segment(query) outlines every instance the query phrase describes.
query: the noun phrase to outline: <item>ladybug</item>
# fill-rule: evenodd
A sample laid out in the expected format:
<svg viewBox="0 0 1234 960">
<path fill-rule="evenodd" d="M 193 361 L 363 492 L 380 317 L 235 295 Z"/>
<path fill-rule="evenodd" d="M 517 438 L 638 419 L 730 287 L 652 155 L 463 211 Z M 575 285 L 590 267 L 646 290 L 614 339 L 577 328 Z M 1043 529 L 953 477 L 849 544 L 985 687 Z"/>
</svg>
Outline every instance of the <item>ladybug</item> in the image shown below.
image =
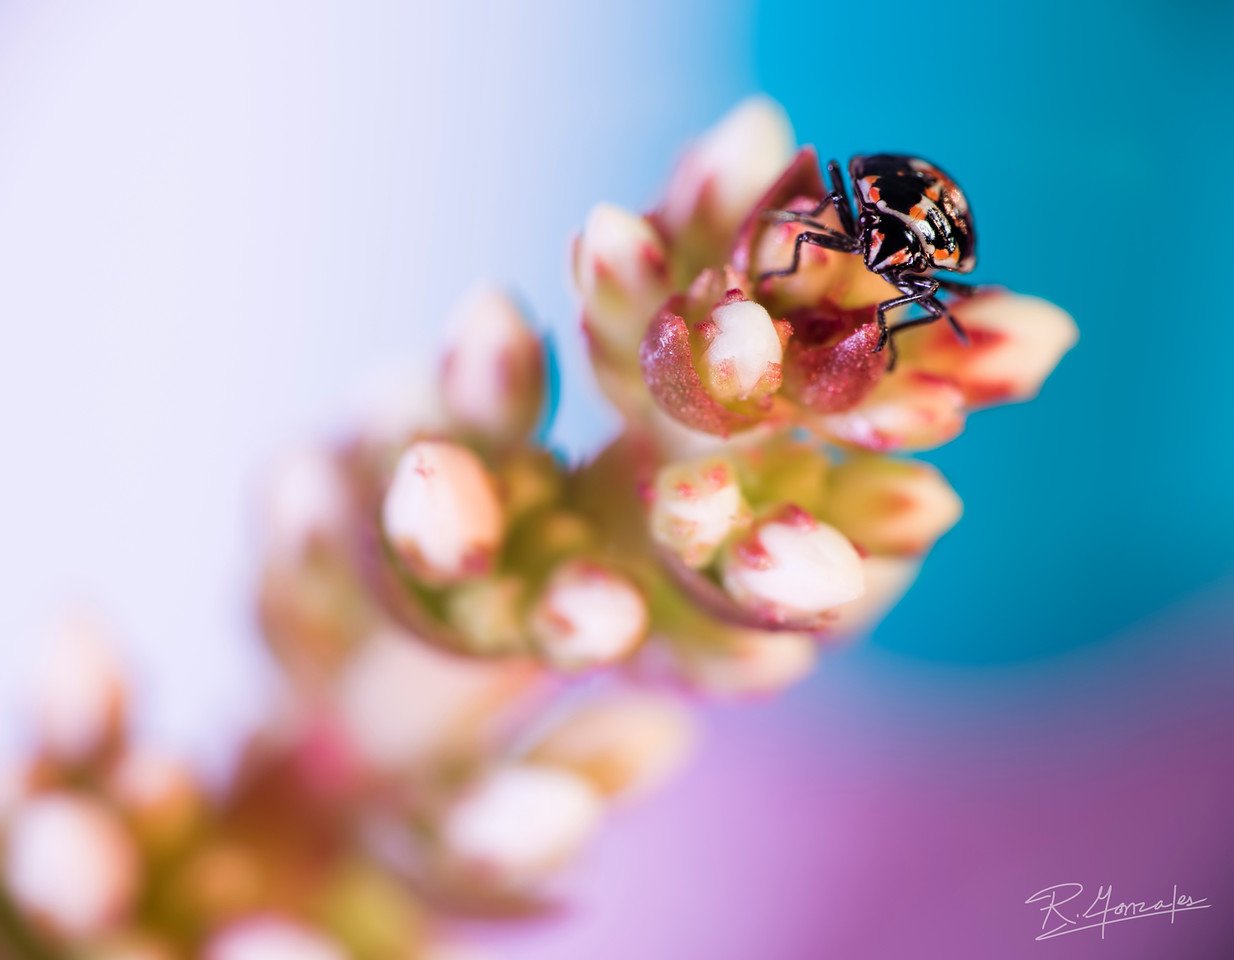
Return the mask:
<svg viewBox="0 0 1234 960">
<path fill-rule="evenodd" d="M 880 154 L 853 157 L 848 168 L 857 196 L 856 216 L 837 161 L 831 160 L 827 167 L 832 190 L 813 211 L 801 212 L 778 210 L 766 214 L 771 221 L 800 223 L 810 228 L 796 236 L 791 264 L 786 268 L 762 273 L 760 280 L 791 275 L 798 270 L 803 243 L 862 256 L 867 268 L 899 289 L 902 295 L 879 303 L 875 312 L 880 331 L 875 353 L 890 345 L 889 370 L 895 366 L 894 334 L 905 329 L 945 318 L 962 341 L 969 339 L 961 325 L 938 299 L 939 290 L 965 297 L 973 292 L 972 286 L 936 275 L 940 270 L 968 274 L 975 265 L 975 229 L 967 201 L 956 181 L 937 166 L 925 160 L 905 155 Z M 887 310 L 917 303 L 926 313 L 889 327 L 885 317 Z M 843 229 L 839 232 L 816 219 L 830 206 L 835 209 Z"/>
</svg>

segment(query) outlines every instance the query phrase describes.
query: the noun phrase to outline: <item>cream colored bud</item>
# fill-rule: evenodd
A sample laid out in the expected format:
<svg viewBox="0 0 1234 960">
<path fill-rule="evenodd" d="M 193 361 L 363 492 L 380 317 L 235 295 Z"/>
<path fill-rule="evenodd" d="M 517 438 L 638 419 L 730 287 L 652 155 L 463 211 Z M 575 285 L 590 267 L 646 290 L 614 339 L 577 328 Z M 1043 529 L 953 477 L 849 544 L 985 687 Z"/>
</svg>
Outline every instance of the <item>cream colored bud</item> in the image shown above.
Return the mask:
<svg viewBox="0 0 1234 960">
<path fill-rule="evenodd" d="M 115 655 L 113 641 L 99 624 L 90 618 L 78 615 L 67 618 L 59 624 L 49 641 L 49 655 L 34 690 L 37 734 L 53 756 L 66 762 L 82 762 L 115 742 L 122 736 L 127 706 L 127 684 Z"/>
<path fill-rule="evenodd" d="M 439 834 L 444 868 L 450 873 L 473 884 L 501 890 L 524 890 L 539 885 L 574 858 L 596 829 L 605 807 L 599 794 L 588 781 L 565 770 L 526 764 L 496 768 L 472 785 L 446 813 Z"/>
<path fill-rule="evenodd" d="M 818 658 L 818 642 L 808 633 L 745 631 L 734 631 L 721 647 L 692 653 L 680 668 L 687 683 L 708 695 L 725 698 L 765 696 L 778 693 L 804 679 L 812 670 Z"/>
<path fill-rule="evenodd" d="M 457 426 L 498 439 L 518 439 L 533 427 L 539 415 L 544 392 L 544 368 L 542 346 L 518 306 L 510 297 L 498 290 L 482 287 L 472 291 L 457 308 L 452 321 L 455 334 L 453 345 L 444 359 L 441 386 L 446 407 Z"/>
<path fill-rule="evenodd" d="M 644 639 L 648 625 L 648 612 L 645 599 L 637 587 L 626 578 L 603 566 L 586 561 L 574 560 L 561 564 L 549 579 L 529 617 L 530 630 L 538 650 L 553 665 L 567 669 L 580 669 L 613 662 L 626 656 Z"/>
<path fill-rule="evenodd" d="M 874 554 L 915 555 L 923 553 L 960 518 L 963 503 L 936 468 L 921 462 L 863 455 L 833 468 L 829 475 L 827 497 L 823 517 L 861 547 Z"/>
<path fill-rule="evenodd" d="M 844 412 L 820 416 L 814 422 L 815 429 L 843 443 L 876 452 L 920 450 L 936 447 L 954 438 L 963 429 L 965 397 L 955 383 L 944 378 L 912 370 L 905 367 L 882 379 L 872 392 L 855 407 Z"/>
<path fill-rule="evenodd" d="M 718 456 L 674 464 L 660 470 L 655 481 L 650 523 L 653 539 L 675 553 L 688 567 L 699 568 L 709 563 L 719 547 L 747 517 L 748 512 L 738 481 L 736 469 L 729 460 Z"/>
<path fill-rule="evenodd" d="M 447 620 L 463 637 L 468 653 L 484 655 L 502 655 L 525 651 L 526 637 L 523 622 L 524 584 L 522 578 L 509 576 L 484 578 L 463 584 L 451 591 L 446 601 Z"/>
<path fill-rule="evenodd" d="M 793 132 L 783 108 L 766 97 L 753 97 L 740 103 L 707 132 L 688 152 L 671 180 L 663 211 L 666 227 L 675 233 L 683 229 L 704 209 L 715 229 L 724 234 L 733 233 L 755 203 L 775 181 L 791 160 L 795 146 Z"/>
<path fill-rule="evenodd" d="M 6 887 L 20 907 L 65 937 L 84 937 L 104 933 L 122 923 L 132 905 L 138 884 L 139 865 L 135 847 L 115 816 L 97 801 L 71 793 L 53 793 L 33 797 L 18 805 L 8 826 L 4 876 Z"/>
<path fill-rule="evenodd" d="M 204 952 L 204 960 L 347 960 L 344 951 L 323 934 L 294 922 L 272 915 L 265 915 L 233 922 L 209 941 Z"/>
<path fill-rule="evenodd" d="M 967 332 L 969 343 L 962 343 L 944 323 L 910 334 L 904 344 L 905 361 L 911 368 L 950 378 L 958 384 L 970 406 L 1032 399 L 1066 352 L 1078 341 L 1078 331 L 1071 316 L 1045 299 L 1001 292 L 983 292 L 951 304 L 949 309 Z"/>
<path fill-rule="evenodd" d="M 503 514 L 493 479 L 477 455 L 461 445 L 444 441 L 423 440 L 412 444 L 399 460 L 382 508 L 385 535 L 411 571 L 429 583 L 458 582 L 484 573 L 489 567 L 503 536 Z"/>
<path fill-rule="evenodd" d="M 711 394 L 723 402 L 734 402 L 765 397 L 778 390 L 782 381 L 783 348 L 778 331 L 766 309 L 754 301 L 741 298 L 722 303 L 713 309 L 707 322 L 700 326 L 700 332 L 707 341 L 701 360 L 702 372 Z"/>
<path fill-rule="evenodd" d="M 531 761 L 570 769 L 589 781 L 606 796 L 620 795 L 627 799 L 644 795 L 662 784 L 681 764 L 693 740 L 694 730 L 691 714 L 678 702 L 669 698 L 644 694 L 625 694 L 590 703 L 569 713 L 538 742 L 529 755 Z"/>
<path fill-rule="evenodd" d="M 873 555 L 862 558 L 866 589 L 861 597 L 834 610 L 834 619 L 827 625 L 827 637 L 849 637 L 870 629 L 897 603 L 913 583 L 920 565 L 918 558 Z"/>
<path fill-rule="evenodd" d="M 723 562 L 723 583 L 730 596 L 738 603 L 773 623 L 786 623 L 801 619 L 809 620 L 834 607 L 860 597 L 864 587 L 859 555 L 847 538 L 834 528 L 822 523 L 798 508 L 789 507 L 778 514 L 758 522 L 750 533 L 727 547 Z"/>
<path fill-rule="evenodd" d="M 574 248 L 574 281 L 582 301 L 586 323 L 594 336 L 600 337 L 607 351 L 633 362 L 639 345 L 650 319 L 670 293 L 666 252 L 662 240 L 645 218 L 609 204 L 601 204 L 592 209 Z"/>
</svg>

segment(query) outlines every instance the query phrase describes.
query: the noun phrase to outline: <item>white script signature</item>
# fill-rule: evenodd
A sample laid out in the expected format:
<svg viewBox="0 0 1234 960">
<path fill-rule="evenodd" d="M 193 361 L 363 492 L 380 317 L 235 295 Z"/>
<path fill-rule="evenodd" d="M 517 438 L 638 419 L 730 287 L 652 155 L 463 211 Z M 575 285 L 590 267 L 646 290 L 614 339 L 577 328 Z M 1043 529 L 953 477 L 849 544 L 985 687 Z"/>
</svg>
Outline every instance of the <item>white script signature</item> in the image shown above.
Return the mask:
<svg viewBox="0 0 1234 960">
<path fill-rule="evenodd" d="M 1199 898 L 1179 893 L 1177 883 L 1173 888 L 1173 895 L 1169 900 L 1112 902 L 1113 885 L 1100 885 L 1096 896 L 1081 913 L 1080 908 L 1087 900 L 1082 883 L 1061 883 L 1040 890 L 1025 900 L 1026 904 L 1042 903 L 1040 909 L 1043 914 L 1042 931 L 1035 939 L 1041 941 L 1086 930 L 1099 929 L 1103 940 L 1107 926 L 1125 921 L 1157 916 L 1169 916 L 1172 925 L 1177 914 L 1212 907 L 1207 898 Z"/>
</svg>

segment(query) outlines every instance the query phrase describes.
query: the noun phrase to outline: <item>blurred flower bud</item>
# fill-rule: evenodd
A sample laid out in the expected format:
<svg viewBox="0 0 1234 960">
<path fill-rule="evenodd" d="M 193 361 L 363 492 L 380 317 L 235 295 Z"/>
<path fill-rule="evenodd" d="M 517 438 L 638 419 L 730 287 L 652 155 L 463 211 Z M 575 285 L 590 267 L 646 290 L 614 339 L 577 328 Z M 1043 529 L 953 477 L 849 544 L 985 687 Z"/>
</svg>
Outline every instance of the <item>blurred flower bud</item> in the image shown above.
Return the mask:
<svg viewBox="0 0 1234 960">
<path fill-rule="evenodd" d="M 492 288 L 474 289 L 457 308 L 453 321 L 455 340 L 443 361 L 441 385 L 445 406 L 457 426 L 497 440 L 516 440 L 529 433 L 539 417 L 544 398 L 544 361 L 542 344 L 532 331 L 519 308 L 509 296 Z"/>
<path fill-rule="evenodd" d="M 730 245 L 737 228 L 753 205 L 781 173 L 792 157 L 794 145 L 793 132 L 784 111 L 775 102 L 763 97 L 754 97 L 740 103 L 688 150 L 671 179 L 660 216 L 669 234 L 708 234 L 720 254 Z M 681 239 L 686 243 L 697 238 L 688 236 Z"/>
<path fill-rule="evenodd" d="M 624 694 L 587 704 L 569 713 L 538 742 L 528 756 L 532 762 L 566 768 L 586 779 L 605 796 L 640 797 L 655 789 L 675 771 L 687 754 L 694 732 L 691 715 L 683 706 L 670 698 L 643 694 Z"/>
<path fill-rule="evenodd" d="M 492 477 L 475 453 L 460 445 L 444 441 L 423 440 L 410 445 L 400 458 L 383 504 L 384 531 L 394 549 L 412 572 L 426 582 L 438 584 L 456 582 L 483 574 L 489 567 L 503 536 L 503 514 Z"/>
<path fill-rule="evenodd" d="M 644 638 L 648 624 L 648 609 L 642 593 L 628 579 L 601 565 L 584 560 L 572 560 L 561 564 L 550 577 L 530 614 L 529 626 L 538 651 L 555 666 L 567 669 L 580 669 L 612 662 L 629 654 Z"/>
<path fill-rule="evenodd" d="M 765 309 L 739 292 L 733 292 L 712 310 L 707 321 L 699 325 L 698 332 L 706 343 L 700 360 L 705 381 L 714 397 L 724 403 L 759 399 L 770 395 L 780 388 L 783 353 L 780 332 Z"/>
<path fill-rule="evenodd" d="M 138 935 L 125 935 L 96 945 L 92 944 L 81 956 L 81 960 L 180 960 L 178 954 L 169 946 L 153 939 Z"/>
<path fill-rule="evenodd" d="M 34 689 L 37 736 L 55 759 L 71 763 L 85 762 L 116 746 L 123 737 L 128 696 L 125 678 L 113 652 L 113 643 L 100 625 L 87 617 L 73 616 L 59 624 L 49 642 L 49 655 Z"/>
<path fill-rule="evenodd" d="M 632 365 L 648 322 L 669 293 L 666 257 L 662 240 L 645 218 L 608 204 L 600 204 L 590 212 L 582 233 L 575 241 L 573 255 L 574 283 L 583 302 L 584 324 L 594 347 L 605 361 L 624 367 Z"/>
<path fill-rule="evenodd" d="M 367 861 L 356 860 L 337 867 L 328 879 L 325 890 L 320 894 L 314 916 L 337 940 L 350 960 L 420 960 L 424 946 L 426 918 L 420 905 L 397 878 Z"/>
<path fill-rule="evenodd" d="M 59 935 L 78 938 L 104 933 L 123 921 L 134 900 L 138 882 L 139 864 L 134 846 L 115 816 L 97 801 L 69 793 L 51 793 L 30 798 L 17 807 L 9 824 L 4 875 L 5 884 L 19 907 Z"/>
<path fill-rule="evenodd" d="M 446 599 L 446 616 L 449 623 L 462 635 L 464 648 L 467 652 L 480 655 L 501 655 L 526 652 L 526 638 L 523 623 L 525 586 L 521 578 L 512 576 L 480 578 L 452 589 Z"/>
<path fill-rule="evenodd" d="M 653 539 L 673 552 L 688 566 L 698 568 L 709 563 L 722 542 L 748 517 L 734 464 L 724 458 L 712 457 L 669 465 L 658 471 L 654 486 L 650 522 Z"/>
<path fill-rule="evenodd" d="M 663 649 L 661 654 L 669 659 L 669 665 L 653 667 L 656 671 L 667 671 L 670 676 L 709 696 L 728 698 L 764 696 L 778 693 L 804 679 L 812 670 L 818 658 L 818 643 L 812 635 L 801 633 L 734 629 L 727 631 L 721 642 L 697 648 Z"/>
<path fill-rule="evenodd" d="M 1045 379 L 1079 338 L 1073 319 L 1060 308 L 1039 298 L 992 290 L 952 302 L 948 308 L 968 333 L 969 344 L 962 343 L 945 323 L 935 323 L 906 333 L 900 342 L 906 366 L 955 381 L 970 406 L 1026 400 L 1036 395 Z"/>
<path fill-rule="evenodd" d="M 109 794 L 126 816 L 140 840 L 156 850 L 165 851 L 184 840 L 199 821 L 202 810 L 201 793 L 191 771 L 180 763 L 147 751 L 129 751 L 111 772 L 108 781 Z"/>
<path fill-rule="evenodd" d="M 231 923 L 211 939 L 204 950 L 204 960 L 346 960 L 346 955 L 340 947 L 322 934 L 294 922 L 271 915 L 249 918 Z"/>
<path fill-rule="evenodd" d="M 779 309 L 787 311 L 834 301 L 837 289 L 847 281 L 849 274 L 856 270 L 865 270 L 864 263 L 856 256 L 826 249 L 813 244 L 803 243 L 799 248 L 797 269 L 789 275 L 767 277 L 759 282 L 759 291 Z M 768 272 L 788 269 L 792 266 L 799 234 L 818 228 L 796 221 L 770 222 L 759 227 L 751 254 L 751 277 L 761 277 Z M 805 214 L 813 212 L 818 206 L 819 200 L 803 196 L 791 199 L 778 209 Z M 837 213 L 828 204 L 814 219 L 833 230 L 841 230 Z"/>
<path fill-rule="evenodd" d="M 263 516 L 269 548 L 276 555 L 296 556 L 302 554 L 314 545 L 339 542 L 348 536 L 350 520 L 350 499 L 345 480 L 338 465 L 326 450 L 304 449 L 287 455 L 275 465 L 267 484 Z"/>
<path fill-rule="evenodd" d="M 860 455 L 834 468 L 829 475 L 828 494 L 823 517 L 866 551 L 875 554 L 915 555 L 923 553 L 960 518 L 962 505 L 957 495 L 934 467 L 921 462 Z"/>
<path fill-rule="evenodd" d="M 732 599 L 770 624 L 789 624 L 795 621 L 811 621 L 829 609 L 859 597 L 864 589 L 859 555 L 850 542 L 836 529 L 820 522 L 800 508 L 789 506 L 755 524 L 749 533 L 727 547 L 723 560 L 723 585 Z"/>
<path fill-rule="evenodd" d="M 439 831 L 443 869 L 456 879 L 481 888 L 521 892 L 541 884 L 573 858 L 597 827 L 604 809 L 602 799 L 588 781 L 565 770 L 526 764 L 496 768 L 476 782 L 447 810 Z"/>
<path fill-rule="evenodd" d="M 528 670 L 495 663 L 466 659 L 436 650 L 411 636 L 389 630 L 372 636 L 358 651 L 338 683 L 337 706 L 345 734 L 362 760 L 379 771 L 390 772 L 405 769 L 477 733 L 477 729 L 521 689 L 529 677 Z"/>
<path fill-rule="evenodd" d="M 866 587 L 862 596 L 835 609 L 826 634 L 827 639 L 849 637 L 867 630 L 876 624 L 901 598 L 913 583 L 920 565 L 918 558 L 872 555 L 861 558 Z"/>
<path fill-rule="evenodd" d="M 964 396 L 954 383 L 944 378 L 908 369 L 897 369 L 893 375 L 885 377 L 857 406 L 843 412 L 828 414 L 813 420 L 814 429 L 841 443 L 876 452 L 908 451 L 934 448 L 954 438 L 964 426 Z"/>
</svg>

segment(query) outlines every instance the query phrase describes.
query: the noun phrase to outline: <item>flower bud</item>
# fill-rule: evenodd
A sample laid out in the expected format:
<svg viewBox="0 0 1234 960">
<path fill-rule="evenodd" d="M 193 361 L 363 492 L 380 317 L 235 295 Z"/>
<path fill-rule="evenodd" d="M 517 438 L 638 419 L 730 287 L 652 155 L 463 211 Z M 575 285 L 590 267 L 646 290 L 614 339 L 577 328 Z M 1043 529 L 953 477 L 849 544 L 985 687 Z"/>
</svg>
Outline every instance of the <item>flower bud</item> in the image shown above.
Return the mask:
<svg viewBox="0 0 1234 960">
<path fill-rule="evenodd" d="M 724 458 L 711 458 L 675 464 L 660 469 L 655 481 L 650 521 L 652 536 L 658 543 L 672 551 L 688 566 L 698 568 L 709 563 L 722 542 L 747 518 L 747 510 L 733 464 Z"/>
<path fill-rule="evenodd" d="M 817 417 L 811 424 L 816 431 L 841 443 L 876 452 L 886 452 L 927 449 L 938 446 L 954 438 L 964 426 L 964 395 L 954 383 L 944 378 L 908 369 L 897 369 L 893 375 L 885 377 L 858 405 L 848 410 Z"/>
<path fill-rule="evenodd" d="M 732 599 L 772 624 L 787 624 L 797 621 L 812 621 L 829 609 L 859 597 L 864 589 L 859 555 L 850 542 L 836 529 L 821 523 L 801 509 L 790 506 L 756 524 L 750 532 L 727 548 L 723 560 L 723 585 Z"/>
<path fill-rule="evenodd" d="M 458 307 L 453 320 L 455 339 L 443 362 L 441 386 L 444 401 L 451 418 L 459 427 L 495 439 L 514 440 L 526 435 L 538 420 L 544 397 L 544 362 L 542 345 L 529 327 L 522 313 L 511 298 L 497 290 L 480 288 L 471 292 Z"/>
<path fill-rule="evenodd" d="M 958 520 L 962 511 L 961 501 L 937 470 L 926 463 L 862 455 L 836 467 L 830 473 L 824 518 L 869 553 L 913 556 L 923 553 Z"/>
<path fill-rule="evenodd" d="M 752 206 L 776 179 L 792 157 L 794 140 L 789 122 L 779 105 L 764 97 L 754 97 L 739 104 L 689 149 L 671 180 L 660 215 L 667 230 L 673 234 L 705 231 L 716 238 L 718 247 L 728 246 L 739 225 Z"/>
<path fill-rule="evenodd" d="M 567 771 L 525 764 L 496 768 L 474 783 L 447 811 L 440 826 L 439 840 L 444 871 L 473 886 L 506 891 L 523 891 L 541 884 L 554 872 L 573 859 L 599 823 L 604 808 L 602 798 L 586 780 Z"/>
<path fill-rule="evenodd" d="M 877 324 L 873 321 L 861 323 L 870 311 L 859 311 L 856 316 L 856 327 L 852 314 L 825 315 L 820 312 L 792 317 L 793 337 L 786 352 L 784 364 L 784 391 L 787 396 L 816 413 L 832 413 L 850 409 L 871 393 L 886 373 L 886 360 L 883 354 L 873 352 L 879 338 Z"/>
<path fill-rule="evenodd" d="M 588 704 L 566 715 L 531 751 L 529 758 L 533 762 L 566 768 L 588 780 L 605 796 L 642 797 L 667 779 L 685 757 L 693 736 L 691 715 L 673 699 L 642 694 L 616 696 Z"/>
<path fill-rule="evenodd" d="M 725 698 L 757 697 L 775 694 L 803 680 L 812 670 L 818 658 L 818 642 L 810 634 L 732 629 L 719 645 L 695 650 L 675 652 L 678 661 L 672 672 L 692 688 L 710 696 Z"/>
<path fill-rule="evenodd" d="M 87 617 L 77 616 L 62 621 L 51 639 L 49 656 L 34 691 L 38 735 L 46 748 L 56 759 L 71 763 L 85 762 L 114 746 L 123 736 L 127 699 L 127 685 L 112 650 L 112 642 L 101 626 Z"/>
<path fill-rule="evenodd" d="M 1076 342 L 1079 334 L 1071 317 L 1057 306 L 1038 298 L 992 290 L 950 303 L 949 309 L 968 334 L 969 344 L 962 343 L 945 323 L 935 323 L 906 333 L 900 340 L 906 366 L 955 381 L 970 406 L 1028 400 L 1037 394 L 1043 382 L 1062 357 Z"/>
<path fill-rule="evenodd" d="M 637 587 L 626 578 L 601 565 L 581 560 L 572 560 L 561 564 L 549 579 L 530 615 L 530 630 L 539 651 L 553 665 L 566 669 L 581 669 L 613 662 L 629 654 L 644 638 L 648 625 L 648 611 L 644 597 Z"/>
<path fill-rule="evenodd" d="M 480 655 L 499 655 L 523 652 L 526 645 L 523 623 L 524 582 L 520 577 L 490 577 L 468 582 L 453 589 L 446 600 L 446 615 L 449 622 L 463 637 L 465 651 Z"/>
<path fill-rule="evenodd" d="M 177 960 L 177 955 L 168 945 L 146 937 L 137 935 L 125 935 L 100 944 L 92 944 L 86 952 L 81 955 L 81 960 Z"/>
<path fill-rule="evenodd" d="M 729 295 L 711 311 L 708 320 L 699 325 L 698 332 L 706 344 L 700 360 L 704 380 L 713 396 L 724 403 L 754 400 L 769 396 L 780 388 L 783 348 L 779 331 L 764 307 L 738 293 Z"/>
<path fill-rule="evenodd" d="M 264 504 L 266 535 L 272 553 L 296 557 L 315 544 L 340 542 L 348 536 L 350 521 L 349 494 L 340 468 L 327 451 L 306 449 L 289 454 L 277 463 L 269 479 Z"/>
<path fill-rule="evenodd" d="M 430 584 L 458 582 L 485 573 L 502 540 L 504 520 L 493 479 L 477 456 L 463 446 L 451 442 L 423 440 L 412 444 L 401 456 L 383 504 L 383 529 L 395 551 L 413 573 Z"/>
<path fill-rule="evenodd" d="M 917 574 L 920 563 L 918 558 L 870 555 L 862 558 L 866 589 L 862 596 L 833 610 L 833 617 L 826 630 L 826 639 L 850 637 L 867 630 L 877 623 L 901 598 L 912 584 Z"/>
<path fill-rule="evenodd" d="M 759 282 L 759 291 L 780 310 L 791 310 L 835 301 L 837 289 L 847 282 L 848 275 L 857 269 L 866 270 L 859 257 L 805 242 L 797 249 L 797 237 L 805 232 L 818 230 L 804 223 L 788 220 L 778 222 L 774 221 L 761 225 L 751 253 L 751 276 L 760 277 L 769 272 L 791 268 L 795 254 L 798 259 L 797 270 L 785 276 L 769 276 Z M 796 196 L 780 209 L 796 213 L 809 214 L 818 207 L 818 200 Z M 833 208 L 828 204 L 817 216 L 817 220 L 833 230 L 840 231 L 841 225 Z"/>
<path fill-rule="evenodd" d="M 113 814 L 98 802 L 69 792 L 36 796 L 18 805 L 8 828 L 4 882 L 19 907 L 62 936 L 79 938 L 103 933 L 122 922 L 133 903 L 138 883 L 139 864 L 134 846 Z"/>
<path fill-rule="evenodd" d="M 322 934 L 296 923 L 272 915 L 249 918 L 233 922 L 210 940 L 204 951 L 204 960 L 345 960 L 346 955 L 340 947 Z"/>
<path fill-rule="evenodd" d="M 585 329 L 604 358 L 623 367 L 632 364 L 649 321 L 670 292 L 665 249 L 662 240 L 645 218 L 608 204 L 600 204 L 590 212 L 582 233 L 575 241 L 573 255 L 574 282 L 583 303 Z"/>
<path fill-rule="evenodd" d="M 184 839 L 196 824 L 202 809 L 200 792 L 191 771 L 181 764 L 153 753 L 133 750 L 125 756 L 110 774 L 108 781 L 110 795 L 126 815 L 140 839 L 154 849 L 165 850 Z"/>
</svg>

